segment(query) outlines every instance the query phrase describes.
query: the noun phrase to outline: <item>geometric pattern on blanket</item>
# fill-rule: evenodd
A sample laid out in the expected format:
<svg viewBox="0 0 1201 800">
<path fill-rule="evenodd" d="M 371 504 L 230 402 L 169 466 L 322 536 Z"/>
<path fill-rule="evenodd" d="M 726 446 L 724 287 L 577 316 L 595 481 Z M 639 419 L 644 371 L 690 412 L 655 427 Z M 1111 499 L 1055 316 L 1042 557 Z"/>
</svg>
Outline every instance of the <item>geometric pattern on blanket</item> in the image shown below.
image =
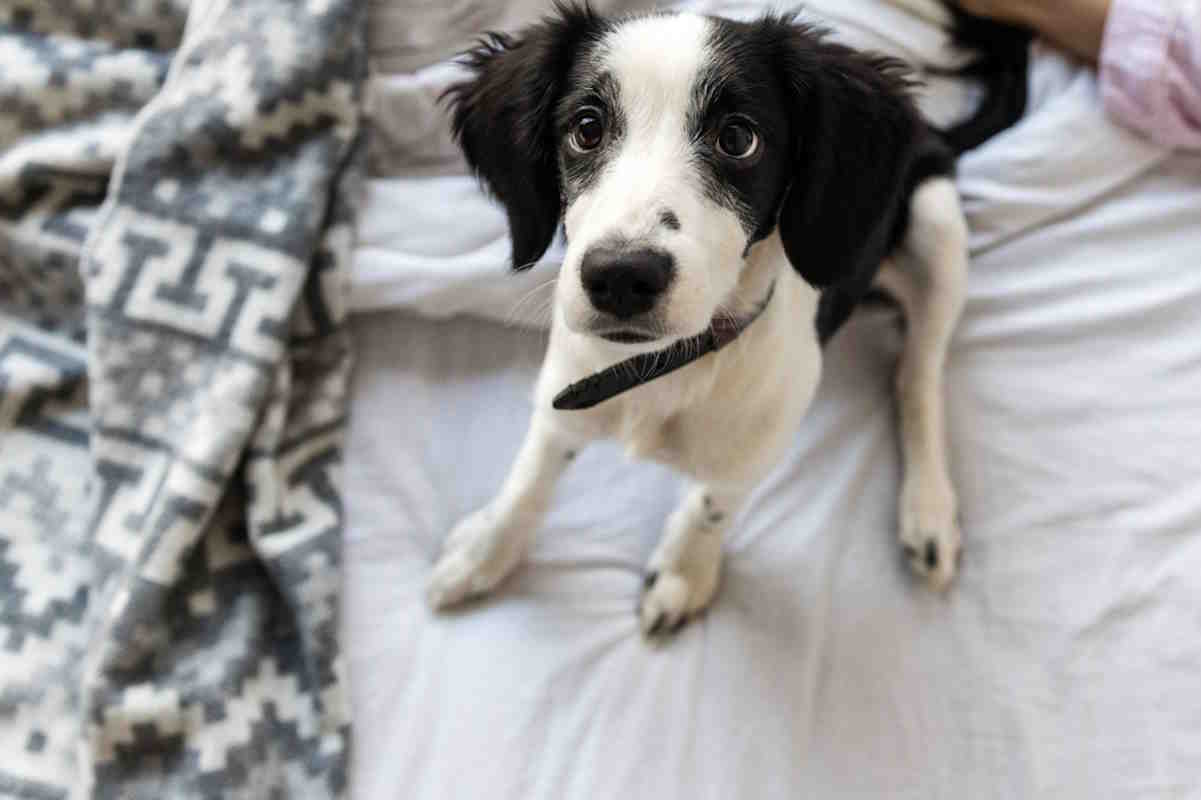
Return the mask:
<svg viewBox="0 0 1201 800">
<path fill-rule="evenodd" d="M 361 0 L 94 0 L 0 0 L 0 754 L 0 797 L 325 797 L 345 794 L 349 739 L 347 691 L 337 632 L 343 511 L 339 482 L 351 355 L 345 326 L 348 261 L 360 163 L 365 6 Z"/>
</svg>

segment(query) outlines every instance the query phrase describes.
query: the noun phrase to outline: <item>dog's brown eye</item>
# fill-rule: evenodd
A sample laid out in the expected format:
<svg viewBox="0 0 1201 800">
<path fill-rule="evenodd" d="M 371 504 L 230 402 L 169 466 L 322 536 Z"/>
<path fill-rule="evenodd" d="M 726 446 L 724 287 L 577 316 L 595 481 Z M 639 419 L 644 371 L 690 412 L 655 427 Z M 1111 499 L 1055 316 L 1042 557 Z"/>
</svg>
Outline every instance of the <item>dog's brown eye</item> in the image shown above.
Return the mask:
<svg viewBox="0 0 1201 800">
<path fill-rule="evenodd" d="M 584 111 L 574 121 L 570 136 L 571 143 L 575 149 L 581 152 L 585 152 L 593 150 L 600 145 L 604 135 L 604 125 L 599 113 L 592 111 Z"/>
<path fill-rule="evenodd" d="M 719 133 L 717 140 L 717 149 L 725 156 L 736 159 L 744 159 L 754 155 L 759 146 L 759 138 L 755 131 L 744 121 L 731 121 L 723 126 Z"/>
</svg>

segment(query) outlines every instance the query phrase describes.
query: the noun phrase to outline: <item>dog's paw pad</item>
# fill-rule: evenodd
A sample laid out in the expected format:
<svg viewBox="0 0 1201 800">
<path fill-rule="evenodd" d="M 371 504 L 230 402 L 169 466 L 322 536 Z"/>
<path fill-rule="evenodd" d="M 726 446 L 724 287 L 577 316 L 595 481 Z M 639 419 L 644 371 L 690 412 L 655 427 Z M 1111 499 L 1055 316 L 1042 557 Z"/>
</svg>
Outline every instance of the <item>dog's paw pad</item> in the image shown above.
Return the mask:
<svg viewBox="0 0 1201 800">
<path fill-rule="evenodd" d="M 908 483 L 902 490 L 900 505 L 900 522 L 899 539 L 904 559 L 911 570 L 937 592 L 946 590 L 954 580 L 960 562 L 962 542 L 953 491 L 947 486 L 928 486 L 918 483 Z"/>
<path fill-rule="evenodd" d="M 921 531 L 902 538 L 902 551 L 905 561 L 914 573 L 925 580 L 931 587 L 939 591 L 947 589 L 953 581 L 962 558 L 962 547 L 957 529 L 948 534 L 941 534 L 929 531 Z"/>
<path fill-rule="evenodd" d="M 501 576 L 490 575 L 482 569 L 480 564 L 474 563 L 461 552 L 452 550 L 439 560 L 426 584 L 425 596 L 428 605 L 435 610 L 443 610 L 467 601 L 486 593 L 498 582 Z"/>
<path fill-rule="evenodd" d="M 647 575 L 639 607 L 640 624 L 644 634 L 649 637 L 654 637 L 677 632 L 687 621 L 689 601 L 689 588 L 685 578 L 675 573 L 653 571 Z"/>
<path fill-rule="evenodd" d="M 442 553 L 427 582 L 425 595 L 428 606 L 439 611 L 489 593 L 510 574 L 520 560 L 527 545 L 527 538 L 493 526 L 485 515 L 477 513 L 463 520 L 448 536 Z"/>
<path fill-rule="evenodd" d="M 699 593 L 686 577 L 678 573 L 665 571 L 652 571 L 646 577 L 638 611 L 641 629 L 648 638 L 667 638 L 677 633 L 702 612 L 711 598 L 712 592 Z"/>
</svg>

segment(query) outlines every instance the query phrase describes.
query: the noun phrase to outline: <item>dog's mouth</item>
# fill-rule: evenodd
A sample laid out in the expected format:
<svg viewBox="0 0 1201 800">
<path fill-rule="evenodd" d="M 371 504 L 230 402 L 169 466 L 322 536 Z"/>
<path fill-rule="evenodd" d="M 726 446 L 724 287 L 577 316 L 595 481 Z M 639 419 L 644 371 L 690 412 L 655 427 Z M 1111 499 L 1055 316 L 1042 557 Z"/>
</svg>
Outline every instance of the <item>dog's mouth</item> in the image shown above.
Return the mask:
<svg viewBox="0 0 1201 800">
<path fill-rule="evenodd" d="M 641 344 L 655 341 L 656 337 L 644 332 L 632 329 L 620 329 L 622 330 L 607 331 L 596 334 L 609 342 L 621 344 Z"/>
</svg>

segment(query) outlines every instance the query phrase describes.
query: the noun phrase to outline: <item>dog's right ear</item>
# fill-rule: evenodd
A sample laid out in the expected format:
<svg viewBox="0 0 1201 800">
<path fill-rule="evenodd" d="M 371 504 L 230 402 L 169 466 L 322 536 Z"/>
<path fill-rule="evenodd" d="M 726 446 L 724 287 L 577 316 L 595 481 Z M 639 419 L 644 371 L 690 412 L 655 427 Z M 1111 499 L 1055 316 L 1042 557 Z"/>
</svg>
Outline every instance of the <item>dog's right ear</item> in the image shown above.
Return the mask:
<svg viewBox="0 0 1201 800">
<path fill-rule="evenodd" d="M 454 134 L 471 168 L 506 209 L 512 244 L 512 267 L 518 271 L 531 267 L 550 246 L 563 213 L 553 112 L 579 46 L 599 28 L 600 21 L 586 5 L 556 4 L 554 14 L 512 36 L 490 32 L 460 60 L 473 73 L 470 78 L 447 89 L 443 96 L 450 104 Z"/>
</svg>

